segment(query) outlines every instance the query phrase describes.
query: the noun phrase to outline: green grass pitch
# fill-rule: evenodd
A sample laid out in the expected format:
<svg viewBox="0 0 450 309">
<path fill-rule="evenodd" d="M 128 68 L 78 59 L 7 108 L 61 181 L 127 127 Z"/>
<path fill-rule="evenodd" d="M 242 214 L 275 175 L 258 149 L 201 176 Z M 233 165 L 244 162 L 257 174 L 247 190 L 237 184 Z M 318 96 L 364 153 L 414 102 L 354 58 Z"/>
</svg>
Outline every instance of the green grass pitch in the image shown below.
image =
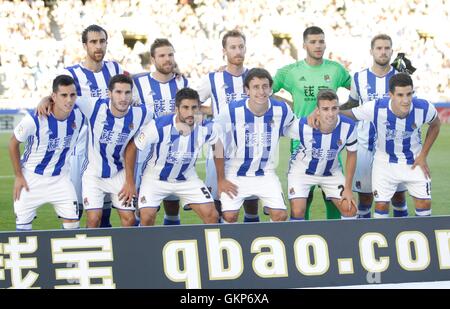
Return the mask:
<svg viewBox="0 0 450 309">
<path fill-rule="evenodd" d="M 432 179 L 433 215 L 446 215 L 450 214 L 450 204 L 446 193 L 449 189 L 447 181 L 450 181 L 450 166 L 449 162 L 450 144 L 450 124 L 443 124 L 441 128 L 441 132 L 430 153 L 428 160 L 432 175 Z M 15 221 L 13 209 L 12 193 L 14 181 L 13 173 L 8 152 L 8 144 L 11 133 L 0 133 L 0 231 L 15 231 Z M 61 223 L 57 218 L 52 206 L 45 204 L 38 211 L 37 218 L 33 223 L 33 229 L 38 230 L 53 229 L 57 229 L 61 228 Z M 289 143 L 287 138 L 282 138 L 280 145 L 280 160 L 277 172 L 279 176 L 286 196 L 287 182 L 286 172 L 289 155 Z M 312 219 L 325 219 L 325 208 L 323 204 L 320 192 L 316 189 L 312 210 Z M 181 218 L 182 224 L 192 224 L 201 223 L 193 211 L 181 211 Z M 204 180 L 205 172 L 205 158 L 199 158 L 197 168 L 199 176 Z M 113 210 L 111 221 L 114 227 L 120 226 L 119 219 L 117 213 Z M 413 203 L 409 195 L 408 200 L 409 215 L 414 215 L 414 210 Z M 163 211 L 159 211 L 157 222 L 158 226 L 162 224 L 163 216 Z M 268 221 L 268 216 L 265 216 L 260 208 L 260 217 L 262 221 Z M 83 214 L 81 226 L 85 227 L 85 218 Z M 240 221 L 242 221 L 243 216 L 241 211 Z M 426 128 L 423 133 L 426 134 Z"/>
</svg>

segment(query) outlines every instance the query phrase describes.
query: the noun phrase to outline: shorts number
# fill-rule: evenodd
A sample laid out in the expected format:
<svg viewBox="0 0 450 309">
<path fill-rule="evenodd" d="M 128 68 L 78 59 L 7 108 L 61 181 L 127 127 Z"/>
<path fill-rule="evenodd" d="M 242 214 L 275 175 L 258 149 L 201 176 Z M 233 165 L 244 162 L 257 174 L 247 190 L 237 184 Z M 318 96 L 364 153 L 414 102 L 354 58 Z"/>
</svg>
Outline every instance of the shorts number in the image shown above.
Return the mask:
<svg viewBox="0 0 450 309">
<path fill-rule="evenodd" d="M 340 192 L 340 196 L 342 196 L 344 190 L 344 186 L 343 185 L 339 185 L 338 188 L 338 189 L 342 190 Z"/>
<path fill-rule="evenodd" d="M 203 194 L 204 194 L 207 199 L 210 199 L 211 197 L 210 193 L 206 187 L 202 187 L 201 190 Z"/>
</svg>

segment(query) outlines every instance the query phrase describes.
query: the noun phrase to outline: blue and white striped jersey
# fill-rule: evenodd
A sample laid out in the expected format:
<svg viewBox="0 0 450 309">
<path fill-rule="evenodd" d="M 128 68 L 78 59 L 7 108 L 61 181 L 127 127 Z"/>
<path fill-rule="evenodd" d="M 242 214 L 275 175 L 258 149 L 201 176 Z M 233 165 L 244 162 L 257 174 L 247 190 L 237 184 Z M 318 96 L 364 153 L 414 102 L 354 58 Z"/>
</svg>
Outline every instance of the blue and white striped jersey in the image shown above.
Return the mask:
<svg viewBox="0 0 450 309">
<path fill-rule="evenodd" d="M 392 104 L 390 98 L 384 98 L 369 102 L 361 106 L 352 109 L 354 116 L 359 120 L 364 120 L 371 121 L 374 125 L 377 135 L 375 158 L 392 163 L 398 163 L 412 165 L 422 148 L 421 133 L 421 126 L 426 123 L 431 123 L 437 116 L 437 112 L 434 106 L 424 99 L 413 98 L 409 114 L 403 119 L 396 116 L 392 111 Z"/>
<path fill-rule="evenodd" d="M 306 117 L 301 118 L 292 125 L 289 131 L 290 137 L 300 140 L 300 146 L 291 156 L 288 172 L 297 175 L 305 174 L 319 176 L 334 176 L 336 172 L 341 173 L 341 168 L 338 157 L 339 152 L 345 147 L 349 151 L 357 151 L 357 135 L 355 122 L 347 117 L 339 115 L 337 125 L 331 133 L 325 134 L 318 129 L 314 129 L 308 125 Z"/>
<path fill-rule="evenodd" d="M 70 163 L 68 159 L 76 144 L 82 127 L 85 121 L 85 117 L 76 106 L 66 120 L 57 120 L 52 114 L 46 118 L 37 116 L 30 113 L 23 118 L 14 130 L 14 135 L 19 142 L 25 142 L 25 149 L 21 159 L 21 164 L 24 169 L 37 174 L 48 176 L 55 176 L 68 173 Z"/>
<path fill-rule="evenodd" d="M 151 144 L 151 150 L 144 163 L 143 172 L 144 175 L 149 174 L 154 179 L 166 181 L 183 181 L 192 178 L 198 178 L 195 168 L 195 164 L 199 154 L 202 150 L 204 144 L 212 145 L 216 143 L 219 137 L 220 127 L 209 120 L 195 125 L 193 131 L 188 135 L 184 135 L 176 128 L 176 115 L 167 115 L 156 118 L 142 128 L 134 139 L 134 141 L 138 149 L 143 149 Z"/>
<path fill-rule="evenodd" d="M 222 127 L 222 140 L 224 145 L 225 157 L 225 171 L 226 175 L 248 176 L 261 176 L 267 174 L 273 174 L 278 163 L 278 145 L 280 137 L 284 135 L 287 129 L 293 122 L 295 118 L 289 106 L 284 102 L 280 102 L 270 98 L 269 101 L 269 107 L 265 114 L 261 116 L 255 116 L 248 106 L 248 99 L 244 99 L 239 101 L 232 101 L 226 108 L 222 109 L 215 121 Z"/>
<path fill-rule="evenodd" d="M 155 117 L 159 117 L 165 115 L 175 113 L 175 99 L 177 91 L 180 89 L 188 87 L 188 80 L 184 77 L 178 79 L 174 76 L 170 81 L 163 83 L 153 78 L 151 73 L 147 73 L 133 76 L 135 86 L 133 89 L 133 97 L 135 101 L 146 105 L 148 110 L 154 113 Z M 137 162 L 143 163 L 148 156 L 150 149 L 150 144 L 145 149 L 139 150 L 137 156 Z"/>
<path fill-rule="evenodd" d="M 150 121 L 152 117 L 152 113 L 148 112 L 144 104 L 138 107 L 130 106 L 127 114 L 120 118 L 114 116 L 110 109 L 110 98 L 99 99 L 94 103 L 89 100 L 79 99 L 76 103 L 87 119 L 88 127 L 88 134 L 87 141 L 88 147 L 87 156 L 82 167 L 82 171 L 89 175 L 92 175 L 103 178 L 109 178 L 113 176 L 124 168 L 124 151 L 127 144 L 140 128 L 144 124 Z"/>
<path fill-rule="evenodd" d="M 93 72 L 79 64 L 65 68 L 63 74 L 71 76 L 74 78 L 77 94 L 78 97 L 91 98 L 95 99 L 108 97 L 108 84 L 111 78 L 112 77 L 118 74 L 123 74 L 124 72 L 120 65 L 114 61 L 104 61 L 100 72 Z M 83 127 L 78 143 L 75 149 L 75 154 L 80 155 L 86 153 L 86 142 L 87 128 Z"/>
<path fill-rule="evenodd" d="M 133 79 L 135 86 L 133 89 L 133 97 L 135 101 L 145 104 L 150 112 L 151 111 L 156 117 L 174 113 L 175 111 L 175 97 L 178 90 L 184 88 L 188 87 L 188 81 L 184 76 L 177 79 L 175 76 L 167 82 L 163 83 L 153 78 L 151 72 L 134 76 Z"/>
<path fill-rule="evenodd" d="M 211 72 L 202 79 L 198 92 L 202 103 L 211 97 L 211 102 L 213 113 L 213 118 L 217 117 L 221 110 L 228 104 L 232 101 L 236 101 L 249 97 L 245 94 L 244 85 L 244 80 L 248 72 L 246 68 L 241 76 L 235 76 L 226 71 L 218 72 Z"/>
<path fill-rule="evenodd" d="M 398 72 L 391 66 L 391 70 L 386 75 L 379 77 L 376 75 L 368 68 L 354 74 L 351 85 L 350 96 L 353 100 L 359 101 L 360 105 L 373 100 L 382 98 L 389 97 L 389 79 Z M 368 121 L 360 121 L 358 124 L 358 143 L 372 152 L 374 149 L 374 143 L 376 139 L 375 127 Z"/>
</svg>

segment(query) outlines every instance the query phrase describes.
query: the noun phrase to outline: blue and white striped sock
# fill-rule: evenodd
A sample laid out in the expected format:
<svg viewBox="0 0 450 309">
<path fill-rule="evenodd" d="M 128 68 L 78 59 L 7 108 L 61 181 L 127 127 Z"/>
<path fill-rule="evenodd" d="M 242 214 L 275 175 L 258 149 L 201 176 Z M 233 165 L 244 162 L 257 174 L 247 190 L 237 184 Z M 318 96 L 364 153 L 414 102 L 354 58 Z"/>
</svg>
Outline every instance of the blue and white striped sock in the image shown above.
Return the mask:
<svg viewBox="0 0 450 309">
<path fill-rule="evenodd" d="M 251 214 L 245 213 L 244 218 L 244 223 L 251 222 L 260 222 L 259 215 L 257 214 Z"/>
<path fill-rule="evenodd" d="M 424 217 L 431 216 L 431 209 L 420 209 L 416 208 L 415 211 L 416 216 L 420 217 Z"/>
<path fill-rule="evenodd" d="M 389 216 L 389 211 L 387 210 L 388 211 L 383 211 L 375 209 L 374 216 L 374 218 L 388 218 Z"/>
<path fill-rule="evenodd" d="M 360 218 L 371 218 L 371 205 L 367 205 L 360 203 L 358 205 L 357 217 Z"/>
<path fill-rule="evenodd" d="M 394 217 L 407 217 L 408 215 L 408 210 L 406 200 L 402 203 L 392 203 L 393 207 L 393 213 Z"/>
<path fill-rule="evenodd" d="M 289 220 L 292 221 L 304 221 L 304 217 L 293 217 L 291 216 Z"/>
<path fill-rule="evenodd" d="M 175 216 L 169 216 L 165 215 L 164 217 L 164 221 L 163 225 L 179 225 L 181 224 L 180 220 L 180 216 L 179 215 Z"/>
</svg>

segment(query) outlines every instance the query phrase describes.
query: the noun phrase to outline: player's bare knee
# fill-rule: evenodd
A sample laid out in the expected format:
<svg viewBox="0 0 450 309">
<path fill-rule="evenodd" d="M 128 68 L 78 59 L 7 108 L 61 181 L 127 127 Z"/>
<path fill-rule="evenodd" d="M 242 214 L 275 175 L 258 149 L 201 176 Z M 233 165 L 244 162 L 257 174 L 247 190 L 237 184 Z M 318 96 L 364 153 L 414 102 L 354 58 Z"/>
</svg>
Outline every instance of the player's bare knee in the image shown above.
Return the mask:
<svg viewBox="0 0 450 309">
<path fill-rule="evenodd" d="M 223 212 L 222 214 L 224 222 L 225 220 L 228 223 L 233 223 L 237 222 L 238 218 L 238 212 L 234 212 L 228 211 L 230 212 Z"/>
<path fill-rule="evenodd" d="M 398 204 L 403 203 L 405 200 L 405 192 L 396 192 L 393 196 L 391 200 L 393 202 L 391 203 Z"/>
<path fill-rule="evenodd" d="M 287 220 L 287 212 L 282 210 L 271 210 L 270 213 L 270 217 L 272 221 L 278 221 L 276 222 L 285 221 Z"/>
<path fill-rule="evenodd" d="M 133 226 L 134 226 L 135 222 L 135 219 L 134 212 L 121 212 L 120 214 L 120 218 L 122 227 Z"/>
<path fill-rule="evenodd" d="M 359 200 L 359 202 L 364 205 L 371 205 L 373 201 L 373 195 L 370 193 L 360 193 L 358 194 Z"/>
<path fill-rule="evenodd" d="M 415 207 L 417 209 L 431 209 L 431 200 L 418 199 L 414 199 Z"/>
</svg>

